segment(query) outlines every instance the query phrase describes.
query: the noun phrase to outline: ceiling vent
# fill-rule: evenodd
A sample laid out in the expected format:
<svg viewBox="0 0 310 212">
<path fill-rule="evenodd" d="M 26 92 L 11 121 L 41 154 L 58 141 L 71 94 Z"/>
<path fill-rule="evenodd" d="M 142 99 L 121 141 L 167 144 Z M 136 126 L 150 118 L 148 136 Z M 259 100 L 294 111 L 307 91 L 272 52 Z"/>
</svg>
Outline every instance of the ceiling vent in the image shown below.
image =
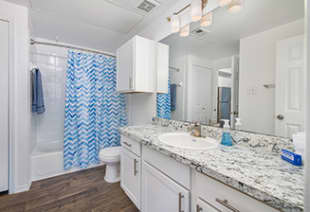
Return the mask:
<svg viewBox="0 0 310 212">
<path fill-rule="evenodd" d="M 199 39 L 203 39 L 210 31 L 203 27 L 198 27 L 200 28 L 193 29 L 190 33 L 191 37 Z"/>
<path fill-rule="evenodd" d="M 151 0 L 145 0 L 143 1 L 139 4 L 137 8 L 144 11 L 148 13 L 152 11 L 155 7 L 159 6 L 159 3 L 157 1 Z"/>
</svg>

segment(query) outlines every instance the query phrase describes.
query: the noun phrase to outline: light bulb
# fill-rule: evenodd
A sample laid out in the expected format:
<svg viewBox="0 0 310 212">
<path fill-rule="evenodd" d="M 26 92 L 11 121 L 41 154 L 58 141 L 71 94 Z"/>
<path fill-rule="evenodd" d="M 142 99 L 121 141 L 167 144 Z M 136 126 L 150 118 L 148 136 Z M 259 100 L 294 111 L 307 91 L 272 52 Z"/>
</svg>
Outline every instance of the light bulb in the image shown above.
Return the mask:
<svg viewBox="0 0 310 212">
<path fill-rule="evenodd" d="M 185 25 L 185 26 L 181 28 L 179 36 L 180 35 L 181 37 L 185 37 L 189 35 L 190 29 L 190 25 L 189 24 Z"/>
<path fill-rule="evenodd" d="M 202 15 L 202 4 L 201 0 L 192 0 L 191 5 L 191 17 L 192 21 L 199 21 L 201 19 Z"/>
<path fill-rule="evenodd" d="M 175 15 L 175 13 L 171 18 L 171 29 L 172 33 L 174 33 L 179 32 L 180 28 L 180 20 L 178 16 L 179 15 Z"/>
<path fill-rule="evenodd" d="M 218 0 L 219 5 L 220 7 L 224 7 L 228 5 L 233 1 L 231 0 Z"/>
<path fill-rule="evenodd" d="M 200 26 L 207 27 L 211 25 L 212 25 L 213 21 L 213 14 L 214 13 L 210 12 L 208 13 L 202 17 L 202 18 L 200 22 Z"/>
<path fill-rule="evenodd" d="M 243 5 L 243 1 L 241 0 L 234 0 L 230 3 L 232 4 L 229 4 L 228 9 L 228 11 L 232 13 L 236 13 L 240 11 L 242 9 Z"/>
</svg>

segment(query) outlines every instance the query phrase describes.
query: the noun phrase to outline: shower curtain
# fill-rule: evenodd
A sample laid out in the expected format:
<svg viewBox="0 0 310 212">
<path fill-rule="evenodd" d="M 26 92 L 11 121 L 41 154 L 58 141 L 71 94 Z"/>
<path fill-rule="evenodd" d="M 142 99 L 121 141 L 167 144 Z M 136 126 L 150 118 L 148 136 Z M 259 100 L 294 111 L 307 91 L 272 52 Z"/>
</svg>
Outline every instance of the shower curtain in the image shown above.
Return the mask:
<svg viewBox="0 0 310 212">
<path fill-rule="evenodd" d="M 98 155 L 101 148 L 116 146 L 120 145 L 120 134 L 118 128 L 127 124 L 127 121 L 124 96 L 116 92 L 116 62 L 115 58 L 97 54 L 92 54 L 77 52 L 70 50 L 68 53 L 68 64 L 66 80 L 65 114 L 64 133 L 64 169 L 67 170 L 73 167 L 85 168 L 91 165 L 99 163 Z"/>
<path fill-rule="evenodd" d="M 157 117 L 166 119 L 170 120 L 171 118 L 171 99 L 170 82 L 170 78 L 168 81 L 168 93 L 166 94 L 157 94 Z"/>
</svg>

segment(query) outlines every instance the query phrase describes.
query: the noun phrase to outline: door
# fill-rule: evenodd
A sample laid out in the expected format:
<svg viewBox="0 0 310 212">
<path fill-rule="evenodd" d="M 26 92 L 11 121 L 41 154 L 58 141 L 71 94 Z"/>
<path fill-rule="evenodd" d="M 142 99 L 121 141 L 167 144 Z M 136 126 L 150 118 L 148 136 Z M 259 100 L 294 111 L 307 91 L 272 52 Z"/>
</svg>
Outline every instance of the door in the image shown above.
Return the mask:
<svg viewBox="0 0 310 212">
<path fill-rule="evenodd" d="M 8 154 L 9 150 L 8 143 L 8 133 L 9 129 L 8 125 L 9 121 L 8 112 L 9 114 L 8 107 L 8 89 L 9 83 L 8 85 L 9 79 L 8 73 L 9 63 L 9 45 L 8 47 L 9 40 L 8 31 L 9 27 L 7 22 L 0 20 L 0 59 L 1 57 L 0 64 L 0 94 L 1 98 L 0 111 L 0 165 L 0 192 L 8 190 Z"/>
<path fill-rule="evenodd" d="M 141 167 L 140 158 L 131 152 L 124 148 L 122 148 L 121 159 L 121 186 L 127 195 L 136 206 L 139 210 L 140 208 L 140 199 Z"/>
<path fill-rule="evenodd" d="M 229 120 L 231 119 L 231 88 L 227 87 L 219 87 L 218 90 L 218 123 L 222 120 L 224 119 Z"/>
<path fill-rule="evenodd" d="M 189 102 L 191 114 L 191 121 L 197 121 L 203 123 L 209 123 L 212 117 L 212 85 L 213 79 L 212 70 L 211 70 L 207 68 L 195 65 L 193 65 L 192 70 L 191 77 L 191 81 L 189 85 L 190 87 L 190 93 L 189 91 L 190 97 L 189 95 L 190 100 Z"/>
<path fill-rule="evenodd" d="M 196 212 L 217 212 L 221 211 L 219 209 L 215 209 L 215 207 L 208 203 L 200 198 L 198 198 L 196 202 L 195 211 Z"/>
<path fill-rule="evenodd" d="M 143 171 L 142 176 L 142 210 L 140 211 L 147 212 L 181 212 L 179 211 L 185 212 L 189 212 L 189 191 L 184 188 L 168 177 L 147 163 L 143 161 L 142 168 Z"/>
<path fill-rule="evenodd" d="M 276 90 L 275 126 L 276 136 L 292 137 L 292 134 L 297 132 L 304 131 L 304 119 L 305 115 L 304 102 L 305 97 L 304 94 L 304 75 L 305 77 L 304 68 L 304 36 L 299 36 L 277 42 L 277 56 L 276 82 L 275 86 Z"/>
</svg>

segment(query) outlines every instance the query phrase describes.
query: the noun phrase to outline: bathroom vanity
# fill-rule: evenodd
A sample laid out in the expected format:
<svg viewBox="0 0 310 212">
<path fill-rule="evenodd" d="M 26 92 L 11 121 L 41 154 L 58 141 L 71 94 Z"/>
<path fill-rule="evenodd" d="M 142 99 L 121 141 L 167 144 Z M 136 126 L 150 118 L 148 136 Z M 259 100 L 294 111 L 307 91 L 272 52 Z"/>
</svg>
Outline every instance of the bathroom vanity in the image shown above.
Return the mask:
<svg viewBox="0 0 310 212">
<path fill-rule="evenodd" d="M 173 132 L 187 131 L 187 129 L 176 129 L 176 127 L 163 127 L 159 125 L 125 127 L 121 129 L 122 136 L 121 141 L 122 145 L 121 166 L 121 187 L 141 212 L 215 212 L 221 211 L 226 212 L 252 212 L 303 211 L 303 168 L 297 168 L 285 163 L 274 153 L 259 153 L 240 144 L 233 147 L 224 147 L 219 144 L 215 147 L 201 150 L 193 148 L 179 148 L 175 145 L 169 145 L 159 139 L 161 135 Z"/>
</svg>

